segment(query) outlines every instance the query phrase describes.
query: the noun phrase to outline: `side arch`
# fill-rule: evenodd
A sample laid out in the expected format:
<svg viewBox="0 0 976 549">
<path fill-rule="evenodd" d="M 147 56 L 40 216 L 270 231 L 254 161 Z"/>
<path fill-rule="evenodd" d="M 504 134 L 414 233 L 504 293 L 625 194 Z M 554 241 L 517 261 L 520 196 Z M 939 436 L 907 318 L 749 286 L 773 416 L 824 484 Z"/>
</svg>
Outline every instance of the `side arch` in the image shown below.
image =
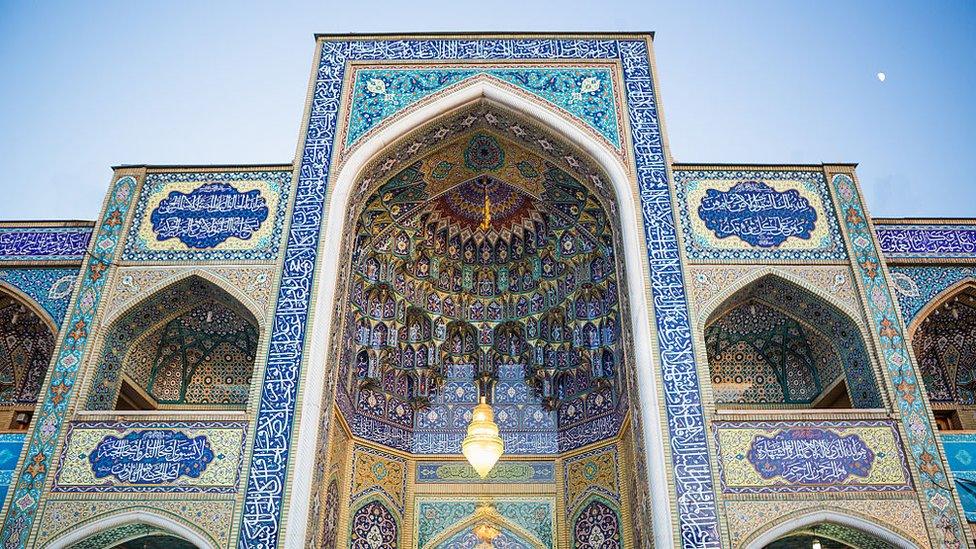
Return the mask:
<svg viewBox="0 0 976 549">
<path fill-rule="evenodd" d="M 820 510 L 807 510 L 781 517 L 777 522 L 754 533 L 740 545 L 746 549 L 761 549 L 770 543 L 800 528 L 826 522 L 844 525 L 875 536 L 884 541 L 900 549 L 915 549 L 919 547 L 916 542 L 889 528 L 864 517 L 828 507 Z"/>
<path fill-rule="evenodd" d="M 707 336 L 709 327 L 751 300 L 773 309 L 830 340 L 838 336 L 848 341 L 847 345 L 834 345 L 853 408 L 883 408 L 886 404 L 887 398 L 881 388 L 885 384 L 876 366 L 878 362 L 878 351 L 860 312 L 854 310 L 848 305 L 799 276 L 774 267 L 762 267 L 751 271 L 738 278 L 701 306 L 696 315 L 696 344 L 701 346 L 706 360 L 700 365 L 704 385 L 712 388 L 713 360 L 707 350 Z M 767 301 L 755 295 L 752 285 L 767 285 L 767 290 L 780 292 L 783 299 L 794 296 L 800 301 L 825 313 L 834 320 L 822 326 L 815 326 L 812 320 L 786 310 L 773 300 Z M 718 397 L 712 394 L 712 406 L 718 406 Z M 854 386 L 863 387 L 855 399 Z M 822 387 L 826 392 L 831 388 L 829 384 Z M 861 385 L 862 381 L 870 383 L 870 387 Z"/>
<path fill-rule="evenodd" d="M 972 277 L 966 277 L 951 285 L 931 298 L 914 317 L 911 321 L 906 332 L 908 335 L 908 342 L 912 341 L 922 323 L 937 309 L 954 297 L 969 290 L 976 291 L 976 278 Z"/>
<path fill-rule="evenodd" d="M 666 473 L 670 464 L 666 456 L 661 405 L 656 388 L 660 380 L 657 343 L 655 335 L 649 271 L 642 213 L 632 168 L 626 166 L 610 147 L 559 114 L 541 99 L 518 94 L 487 78 L 474 78 L 457 88 L 430 101 L 411 107 L 365 136 L 349 154 L 335 165 L 328 179 L 326 211 L 318 253 L 322 257 L 339 257 L 347 217 L 345 213 L 354 193 L 362 191 L 369 184 L 360 180 L 361 172 L 373 161 L 398 143 L 403 136 L 475 102 L 484 101 L 515 111 L 570 142 L 593 160 L 609 178 L 616 198 L 614 214 L 619 215 L 626 289 L 629 300 L 629 319 L 633 332 L 632 354 L 636 380 L 634 401 L 644 403 L 640 409 L 647 463 L 645 480 L 653 499 L 652 512 L 656 545 L 667 548 L 674 545 L 671 493 Z M 292 470 L 313 470 L 321 421 L 319 417 L 328 376 L 313 369 L 326 363 L 335 318 L 332 313 L 338 294 L 339 267 L 334 260 L 320 263 L 314 309 L 307 339 L 310 343 L 301 398 L 303 402 L 295 447 L 296 455 Z M 291 512 L 286 520 L 285 545 L 303 545 L 310 520 L 311 480 L 295 477 L 288 505 Z M 304 131 L 298 154 L 304 150 Z"/>
<path fill-rule="evenodd" d="M 769 266 L 763 266 L 744 274 L 699 307 L 697 318 L 699 326 L 703 327 L 709 318 L 726 302 L 737 293 L 757 281 L 768 276 L 776 277 L 826 302 L 841 312 L 862 331 L 862 337 L 866 337 L 866 326 L 860 313 L 852 309 L 846 304 L 835 297 L 825 293 L 808 281 L 793 273 Z"/>
<path fill-rule="evenodd" d="M 152 336 L 158 336 L 170 322 L 191 314 L 205 303 L 212 302 L 219 316 L 221 312 L 239 324 L 246 333 L 247 352 L 241 351 L 243 361 L 250 361 L 249 379 L 253 380 L 258 362 L 256 354 L 266 336 L 261 326 L 260 308 L 223 278 L 201 269 L 193 269 L 158 283 L 145 295 L 140 295 L 125 307 L 100 323 L 93 359 L 99 361 L 99 367 L 90 369 L 84 384 L 83 402 L 88 410 L 111 410 L 116 404 L 124 372 L 128 369 L 130 357 Z M 245 407 L 255 385 L 251 381 L 247 389 L 247 395 L 241 399 Z M 211 326 L 209 312 L 204 325 Z M 237 371 L 243 372 L 245 363 L 241 362 Z M 145 378 L 149 380 L 149 372 L 145 371 Z M 224 326 L 218 322 L 212 326 Z"/>
<path fill-rule="evenodd" d="M 148 302 L 154 296 L 185 280 L 195 277 L 202 279 L 213 284 L 231 296 L 251 313 L 258 325 L 259 330 L 264 328 L 265 310 L 250 297 L 225 278 L 205 268 L 191 268 L 160 280 L 148 288 L 144 289 L 141 294 L 133 297 L 114 307 L 111 313 L 105 316 L 101 322 L 101 326 L 106 329 L 118 320 Z"/>
<path fill-rule="evenodd" d="M 43 321 L 51 330 L 55 337 L 58 335 L 59 328 L 58 324 L 48 311 L 43 308 L 36 300 L 15 286 L 5 281 L 0 280 L 0 294 L 1 296 L 4 292 L 20 302 Z"/>
<path fill-rule="evenodd" d="M 154 527 L 194 544 L 200 549 L 218 549 L 217 544 L 205 533 L 185 521 L 168 516 L 150 508 L 141 507 L 122 512 L 104 515 L 83 524 L 43 545 L 43 549 L 66 549 L 99 533 L 122 526 L 134 524 L 141 524 Z"/>
</svg>

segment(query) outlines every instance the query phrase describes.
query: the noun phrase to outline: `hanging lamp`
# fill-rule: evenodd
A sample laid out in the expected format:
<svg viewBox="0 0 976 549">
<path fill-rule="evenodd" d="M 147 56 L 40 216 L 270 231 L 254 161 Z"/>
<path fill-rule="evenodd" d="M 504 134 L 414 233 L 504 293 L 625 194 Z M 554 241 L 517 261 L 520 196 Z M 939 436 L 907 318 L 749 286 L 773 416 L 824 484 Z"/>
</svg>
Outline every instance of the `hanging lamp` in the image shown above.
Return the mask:
<svg viewBox="0 0 976 549">
<path fill-rule="evenodd" d="M 493 410 L 486 400 L 486 396 L 481 396 L 479 404 L 474 407 L 471 421 L 468 426 L 466 435 L 462 442 L 462 452 L 469 463 L 478 473 L 482 478 L 486 478 L 504 451 L 504 444 L 499 434 L 499 429 L 493 418 Z"/>
</svg>

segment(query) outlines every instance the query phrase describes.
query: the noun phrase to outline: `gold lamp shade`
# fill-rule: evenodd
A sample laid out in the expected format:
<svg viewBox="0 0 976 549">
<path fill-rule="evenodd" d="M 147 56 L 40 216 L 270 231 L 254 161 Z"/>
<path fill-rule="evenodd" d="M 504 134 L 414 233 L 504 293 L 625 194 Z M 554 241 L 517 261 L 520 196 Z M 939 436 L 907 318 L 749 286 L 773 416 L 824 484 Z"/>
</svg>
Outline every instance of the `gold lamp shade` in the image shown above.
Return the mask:
<svg viewBox="0 0 976 549">
<path fill-rule="evenodd" d="M 486 478 L 504 451 L 504 444 L 499 434 L 499 428 L 493 420 L 493 410 L 486 402 L 485 397 L 481 397 L 480 403 L 474 407 L 472 419 L 468 427 L 466 436 L 462 442 L 462 453 L 470 464 L 482 478 Z"/>
</svg>

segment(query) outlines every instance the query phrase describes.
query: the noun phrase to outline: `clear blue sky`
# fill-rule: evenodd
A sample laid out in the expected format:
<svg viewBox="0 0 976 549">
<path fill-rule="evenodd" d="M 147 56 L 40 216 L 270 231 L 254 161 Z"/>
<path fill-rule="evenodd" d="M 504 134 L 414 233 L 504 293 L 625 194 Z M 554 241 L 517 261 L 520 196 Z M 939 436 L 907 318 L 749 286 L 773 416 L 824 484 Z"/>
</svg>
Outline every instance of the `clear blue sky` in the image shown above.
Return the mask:
<svg viewBox="0 0 976 549">
<path fill-rule="evenodd" d="M 250 163 L 291 161 L 295 150 L 316 32 L 363 32 L 507 30 L 653 30 L 671 153 L 680 162 L 856 162 L 874 216 L 976 216 L 976 2 L 748 2 L 696 3 L 691 7 L 647 1 L 546 2 L 527 0 L 408 2 L 349 0 L 299 4 L 219 2 L 0 2 L 0 161 L 6 168 L 0 179 L 0 219 L 95 218 L 115 164 Z M 888 74 L 883 84 L 874 76 L 881 70 Z"/>
</svg>

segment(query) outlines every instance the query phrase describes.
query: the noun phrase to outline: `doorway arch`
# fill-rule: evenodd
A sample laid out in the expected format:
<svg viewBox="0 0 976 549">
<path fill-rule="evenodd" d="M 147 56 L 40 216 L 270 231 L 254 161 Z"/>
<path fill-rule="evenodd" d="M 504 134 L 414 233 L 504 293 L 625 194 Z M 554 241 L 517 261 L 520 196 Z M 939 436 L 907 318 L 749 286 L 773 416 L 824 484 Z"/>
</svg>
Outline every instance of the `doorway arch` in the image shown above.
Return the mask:
<svg viewBox="0 0 976 549">
<path fill-rule="evenodd" d="M 779 521 L 756 534 L 742 546 L 746 549 L 762 549 L 771 543 L 795 531 L 801 530 L 806 527 L 829 523 L 842 525 L 873 536 L 900 549 L 917 549 L 918 545 L 902 535 L 886 527 L 864 518 L 828 508 L 821 510 L 783 517 Z"/>
<path fill-rule="evenodd" d="M 100 517 L 59 536 L 54 540 L 44 545 L 44 549 L 68 549 L 79 543 L 90 539 L 97 535 L 127 526 L 138 525 L 146 526 L 150 530 L 169 535 L 193 544 L 197 549 L 217 549 L 216 545 L 211 541 L 207 535 L 180 521 L 147 508 L 139 508 L 123 512 Z"/>
</svg>

